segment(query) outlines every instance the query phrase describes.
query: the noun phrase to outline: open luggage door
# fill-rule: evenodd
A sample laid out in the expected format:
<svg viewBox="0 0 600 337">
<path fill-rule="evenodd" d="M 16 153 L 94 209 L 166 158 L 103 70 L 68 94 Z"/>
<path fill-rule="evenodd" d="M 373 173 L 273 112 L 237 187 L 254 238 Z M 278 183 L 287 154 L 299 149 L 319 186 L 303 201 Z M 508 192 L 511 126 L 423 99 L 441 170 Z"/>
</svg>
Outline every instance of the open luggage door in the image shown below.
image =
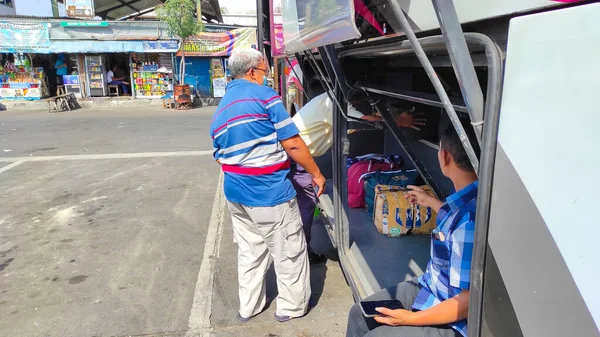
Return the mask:
<svg viewBox="0 0 600 337">
<path fill-rule="evenodd" d="M 360 37 L 360 34 L 355 24 L 355 19 L 354 0 L 280 0 L 282 4 L 283 37 L 286 53 L 291 54 Z"/>
</svg>

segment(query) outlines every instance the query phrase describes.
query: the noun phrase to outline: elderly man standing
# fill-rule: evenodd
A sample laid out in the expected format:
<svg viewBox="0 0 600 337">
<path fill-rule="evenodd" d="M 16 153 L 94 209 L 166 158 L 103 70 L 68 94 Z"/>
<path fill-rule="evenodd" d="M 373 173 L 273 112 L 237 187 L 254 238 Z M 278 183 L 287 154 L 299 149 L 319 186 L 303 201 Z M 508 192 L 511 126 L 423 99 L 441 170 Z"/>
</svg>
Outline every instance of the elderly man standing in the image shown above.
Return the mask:
<svg viewBox="0 0 600 337">
<path fill-rule="evenodd" d="M 312 177 L 313 183 L 320 191 L 324 191 L 325 180 L 293 122 L 275 91 L 265 85 L 268 69 L 260 52 L 253 49 L 240 49 L 235 51 L 229 59 L 229 67 L 233 81 L 228 84 L 225 95 L 217 109 L 210 128 L 214 149 L 214 156 L 224 172 L 224 191 L 233 220 L 234 241 L 238 243 L 238 273 L 240 309 L 236 317 L 240 322 L 246 322 L 264 310 L 267 305 L 265 275 L 273 258 L 277 277 L 278 295 L 275 319 L 281 323 L 307 314 L 311 292 L 308 254 L 294 187 L 288 177 L 291 159 L 303 166 Z"/>
</svg>

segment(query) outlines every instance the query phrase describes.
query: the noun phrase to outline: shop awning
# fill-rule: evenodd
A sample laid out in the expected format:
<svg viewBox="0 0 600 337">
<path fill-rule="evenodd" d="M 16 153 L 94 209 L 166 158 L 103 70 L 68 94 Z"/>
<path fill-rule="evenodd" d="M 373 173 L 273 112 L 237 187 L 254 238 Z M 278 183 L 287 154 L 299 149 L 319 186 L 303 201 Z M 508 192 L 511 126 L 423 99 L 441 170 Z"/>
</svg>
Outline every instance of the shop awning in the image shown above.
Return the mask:
<svg viewBox="0 0 600 337">
<path fill-rule="evenodd" d="M 106 20 L 113 20 L 137 14 L 141 15 L 150 12 L 156 7 L 164 3 L 165 0 L 94 0 L 95 14 Z M 202 15 L 208 22 L 212 21 L 223 22 L 223 21 L 218 0 L 202 0 Z"/>
<path fill-rule="evenodd" d="M 92 41 L 76 40 L 78 41 L 53 41 L 50 45 L 50 53 L 124 53 L 128 52 L 145 53 L 175 53 L 178 49 L 177 41 Z"/>
</svg>

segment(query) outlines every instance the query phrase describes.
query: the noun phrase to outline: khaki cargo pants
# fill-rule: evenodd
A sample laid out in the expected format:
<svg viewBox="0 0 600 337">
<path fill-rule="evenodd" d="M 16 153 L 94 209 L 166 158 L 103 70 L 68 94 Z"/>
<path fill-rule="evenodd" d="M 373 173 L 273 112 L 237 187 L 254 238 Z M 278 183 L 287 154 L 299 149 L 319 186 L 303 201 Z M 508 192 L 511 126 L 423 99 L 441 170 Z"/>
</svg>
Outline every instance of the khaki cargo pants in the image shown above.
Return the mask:
<svg viewBox="0 0 600 337">
<path fill-rule="evenodd" d="M 251 207 L 231 202 L 227 203 L 233 219 L 233 237 L 238 246 L 238 273 L 240 308 L 240 316 L 247 318 L 253 316 L 261 312 L 266 302 L 266 275 L 272 259 L 277 277 L 278 296 L 276 302 L 276 315 L 281 316 L 300 317 L 306 313 L 311 295 L 309 261 L 304 233 L 296 199 L 271 207 Z"/>
</svg>

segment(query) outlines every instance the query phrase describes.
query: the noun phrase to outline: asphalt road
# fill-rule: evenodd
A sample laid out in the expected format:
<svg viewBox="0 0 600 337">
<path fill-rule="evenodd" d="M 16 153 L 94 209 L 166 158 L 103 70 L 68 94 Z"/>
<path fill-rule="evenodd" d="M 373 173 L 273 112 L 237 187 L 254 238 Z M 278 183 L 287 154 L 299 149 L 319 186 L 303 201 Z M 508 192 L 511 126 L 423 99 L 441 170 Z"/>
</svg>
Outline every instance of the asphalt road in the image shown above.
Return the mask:
<svg viewBox="0 0 600 337">
<path fill-rule="evenodd" d="M 307 317 L 286 323 L 276 323 L 273 319 L 273 307 L 247 324 L 237 323 L 233 318 L 237 310 L 236 247 L 231 238 L 231 224 L 220 189 L 220 171 L 210 155 L 212 146 L 207 132 L 214 108 L 180 111 L 145 108 L 122 110 L 82 110 L 58 114 L 0 111 L 0 198 L 0 336 L 294 336 L 342 336 L 352 298 L 338 264 L 333 259 L 325 265 L 312 267 L 313 296 L 318 305 Z M 321 226 L 315 224 L 316 249 L 335 259 L 335 254 Z M 269 283 L 270 297 L 277 295 L 272 274 Z"/>
</svg>

